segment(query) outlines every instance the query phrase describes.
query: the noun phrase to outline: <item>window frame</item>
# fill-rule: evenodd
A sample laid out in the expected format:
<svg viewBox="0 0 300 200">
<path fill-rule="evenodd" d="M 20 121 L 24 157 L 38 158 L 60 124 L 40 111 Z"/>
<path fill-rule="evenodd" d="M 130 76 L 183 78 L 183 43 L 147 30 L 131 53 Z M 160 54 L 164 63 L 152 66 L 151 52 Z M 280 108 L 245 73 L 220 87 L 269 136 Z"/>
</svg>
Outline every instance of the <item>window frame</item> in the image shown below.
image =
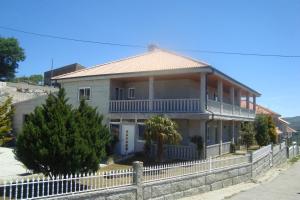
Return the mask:
<svg viewBox="0 0 300 200">
<path fill-rule="evenodd" d="M 136 91 L 134 87 L 130 87 L 132 88 L 128 88 L 128 99 L 135 99 L 135 95 L 136 97 L 135 93 Z M 133 90 L 133 96 L 131 97 L 130 95 L 130 91 Z"/>
<path fill-rule="evenodd" d="M 79 87 L 78 90 L 78 101 L 81 101 L 80 96 L 80 90 L 84 89 L 82 90 L 84 90 L 84 96 L 86 96 L 86 94 L 85 90 L 88 89 L 89 89 L 90 93 L 89 91 L 90 95 L 89 93 L 89 99 L 84 98 L 86 99 L 83 100 L 87 101 L 91 101 L 92 95 L 92 91 L 91 87 Z"/>
<path fill-rule="evenodd" d="M 144 139 L 140 139 L 140 135 L 139 134 L 140 134 L 139 129 L 139 125 L 141 125 L 145 126 L 146 124 L 142 122 L 138 122 L 137 124 L 137 128 L 138 132 L 137 141 L 140 142 L 146 142 L 146 140 Z"/>
</svg>

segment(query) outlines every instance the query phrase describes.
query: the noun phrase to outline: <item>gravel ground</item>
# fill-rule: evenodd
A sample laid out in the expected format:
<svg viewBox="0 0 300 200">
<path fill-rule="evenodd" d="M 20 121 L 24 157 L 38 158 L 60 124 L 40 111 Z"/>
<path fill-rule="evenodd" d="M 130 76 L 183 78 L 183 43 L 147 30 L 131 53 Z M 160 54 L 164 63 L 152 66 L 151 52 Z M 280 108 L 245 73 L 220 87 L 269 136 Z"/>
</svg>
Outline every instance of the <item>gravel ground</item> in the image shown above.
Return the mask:
<svg viewBox="0 0 300 200">
<path fill-rule="evenodd" d="M 9 148 L 0 147 L 0 181 L 9 180 L 14 178 L 21 177 L 27 174 L 27 171 L 24 165 L 20 162 L 15 159 L 15 156 L 13 152 L 13 149 Z"/>
</svg>

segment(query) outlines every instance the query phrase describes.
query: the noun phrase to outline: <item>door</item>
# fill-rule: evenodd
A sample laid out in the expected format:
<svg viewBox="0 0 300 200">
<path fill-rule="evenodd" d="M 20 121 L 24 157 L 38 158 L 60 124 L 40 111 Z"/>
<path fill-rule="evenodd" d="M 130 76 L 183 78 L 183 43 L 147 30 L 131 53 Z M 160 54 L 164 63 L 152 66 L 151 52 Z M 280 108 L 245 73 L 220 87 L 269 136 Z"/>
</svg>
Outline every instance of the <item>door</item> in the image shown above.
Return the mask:
<svg viewBox="0 0 300 200">
<path fill-rule="evenodd" d="M 122 155 L 126 155 L 134 152 L 134 143 L 135 129 L 135 125 L 122 125 Z"/>
</svg>

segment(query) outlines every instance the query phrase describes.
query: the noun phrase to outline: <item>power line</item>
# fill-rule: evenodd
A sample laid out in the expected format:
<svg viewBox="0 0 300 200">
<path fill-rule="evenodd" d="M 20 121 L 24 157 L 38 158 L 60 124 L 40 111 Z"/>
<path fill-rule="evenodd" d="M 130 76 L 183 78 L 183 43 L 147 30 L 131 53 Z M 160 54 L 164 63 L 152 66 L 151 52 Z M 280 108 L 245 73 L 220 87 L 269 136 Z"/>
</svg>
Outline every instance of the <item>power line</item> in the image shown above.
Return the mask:
<svg viewBox="0 0 300 200">
<path fill-rule="evenodd" d="M 8 27 L 0 26 L 0 29 L 2 29 L 20 33 L 28 34 L 36 36 L 49 38 L 56 39 L 85 43 L 96 44 L 114 46 L 126 47 L 135 48 L 146 48 L 148 47 L 144 45 L 134 44 L 126 44 L 109 42 L 105 42 L 89 40 L 85 40 L 76 38 L 72 38 L 54 35 L 39 33 L 26 31 L 18 29 Z M 180 51 L 201 53 L 216 54 L 232 55 L 249 56 L 271 57 L 290 58 L 300 58 L 300 55 L 294 55 L 274 54 L 253 53 L 236 52 L 220 51 L 207 50 L 193 49 L 176 49 L 174 50 Z"/>
<path fill-rule="evenodd" d="M 104 42 L 88 40 L 85 40 L 73 38 L 65 37 L 54 35 L 39 33 L 31 32 L 18 29 L 11 28 L 7 27 L 0 26 L 1 29 L 3 29 L 15 32 L 23 33 L 32 35 L 41 37 L 45 37 L 55 39 L 65 40 L 78 42 L 87 43 L 99 44 L 103 45 L 118 46 L 127 47 L 142 48 L 146 48 L 145 46 L 130 44 L 122 44 L 118 43 Z"/>
</svg>

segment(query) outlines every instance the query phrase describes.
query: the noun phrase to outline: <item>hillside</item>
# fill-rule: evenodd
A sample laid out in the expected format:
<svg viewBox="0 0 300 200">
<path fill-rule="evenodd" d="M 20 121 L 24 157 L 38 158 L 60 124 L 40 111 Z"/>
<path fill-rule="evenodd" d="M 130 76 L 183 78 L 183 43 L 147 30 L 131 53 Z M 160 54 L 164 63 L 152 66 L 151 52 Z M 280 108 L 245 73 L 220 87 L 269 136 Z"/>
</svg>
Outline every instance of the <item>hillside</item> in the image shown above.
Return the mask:
<svg viewBox="0 0 300 200">
<path fill-rule="evenodd" d="M 291 123 L 290 124 L 290 125 L 293 129 L 298 130 L 300 131 L 300 116 L 295 116 L 297 117 L 290 117 L 282 118 L 285 120 Z"/>
</svg>

